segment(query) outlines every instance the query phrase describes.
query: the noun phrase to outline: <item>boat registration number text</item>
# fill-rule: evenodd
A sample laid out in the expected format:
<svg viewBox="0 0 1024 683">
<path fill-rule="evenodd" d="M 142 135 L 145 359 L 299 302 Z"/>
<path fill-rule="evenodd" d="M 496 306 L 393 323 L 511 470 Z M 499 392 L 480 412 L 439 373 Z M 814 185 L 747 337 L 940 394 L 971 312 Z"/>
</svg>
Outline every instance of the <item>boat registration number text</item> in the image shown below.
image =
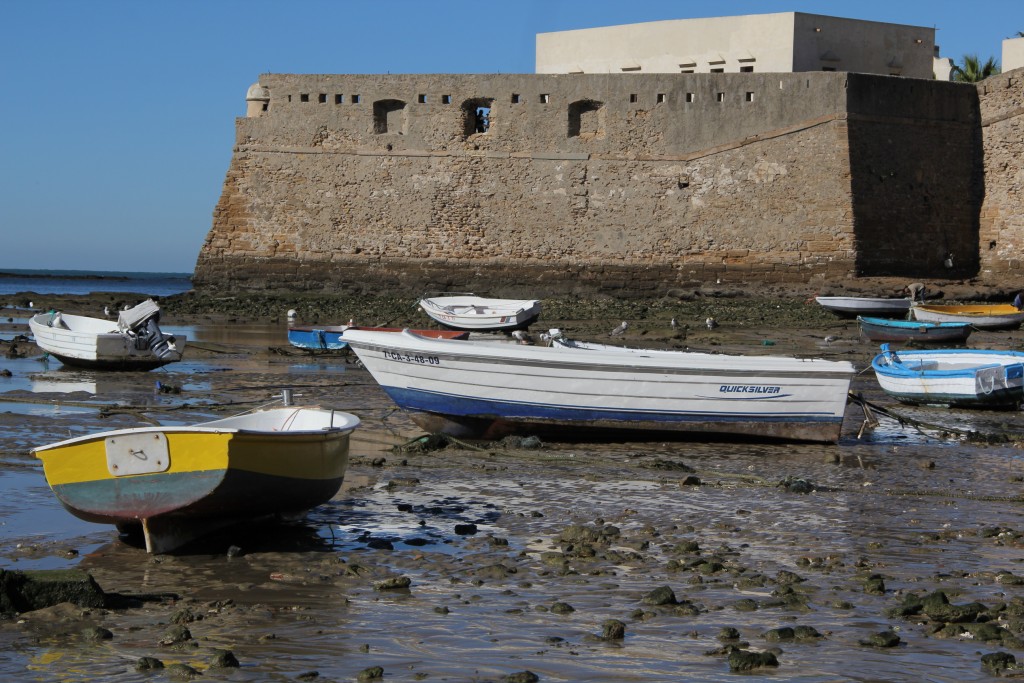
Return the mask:
<svg viewBox="0 0 1024 683">
<path fill-rule="evenodd" d="M 411 363 L 431 365 L 440 365 L 440 359 L 436 356 L 403 353 L 394 351 L 384 350 L 383 354 L 386 359 Z"/>
</svg>

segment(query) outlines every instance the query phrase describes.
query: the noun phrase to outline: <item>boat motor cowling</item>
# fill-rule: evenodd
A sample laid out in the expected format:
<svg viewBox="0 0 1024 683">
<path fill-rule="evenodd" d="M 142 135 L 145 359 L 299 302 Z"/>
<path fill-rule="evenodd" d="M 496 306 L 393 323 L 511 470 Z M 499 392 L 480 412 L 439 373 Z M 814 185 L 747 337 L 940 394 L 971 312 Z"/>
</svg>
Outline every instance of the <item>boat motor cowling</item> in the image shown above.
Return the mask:
<svg viewBox="0 0 1024 683">
<path fill-rule="evenodd" d="M 134 307 L 119 313 L 118 327 L 122 332 L 135 336 L 135 347 L 140 350 L 148 348 L 161 360 L 180 360 L 182 354 L 176 349 L 174 336 L 163 334 L 158 325 L 160 310 L 155 301 L 149 299 Z"/>
</svg>

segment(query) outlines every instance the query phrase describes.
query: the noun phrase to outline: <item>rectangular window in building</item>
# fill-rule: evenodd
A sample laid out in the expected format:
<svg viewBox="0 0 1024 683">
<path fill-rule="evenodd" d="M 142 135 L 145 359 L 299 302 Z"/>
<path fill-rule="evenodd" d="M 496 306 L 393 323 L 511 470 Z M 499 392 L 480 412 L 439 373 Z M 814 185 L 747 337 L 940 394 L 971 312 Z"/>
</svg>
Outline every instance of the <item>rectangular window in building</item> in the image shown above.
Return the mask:
<svg viewBox="0 0 1024 683">
<path fill-rule="evenodd" d="M 679 72 L 682 73 L 690 74 L 694 73 L 694 69 L 683 69 Z"/>
<path fill-rule="evenodd" d="M 710 69 L 711 74 L 712 73 L 724 73 L 724 68 L 714 68 Z"/>
<path fill-rule="evenodd" d="M 327 95 L 321 92 L 318 96 L 318 102 L 321 103 L 326 103 L 327 101 Z"/>
<path fill-rule="evenodd" d="M 754 71 L 754 67 L 749 65 L 747 66 L 741 66 L 740 68 L 740 72 L 746 73 L 750 73 Z"/>
<path fill-rule="evenodd" d="M 335 96 L 334 100 L 335 104 L 342 104 L 344 100 L 344 96 L 340 94 L 335 94 Z"/>
<path fill-rule="evenodd" d="M 685 96 L 685 102 L 690 103 L 694 102 L 695 100 L 695 94 L 691 92 L 687 92 Z"/>
<path fill-rule="evenodd" d="M 445 104 L 451 104 L 451 96 L 449 95 L 443 95 L 442 98 L 442 103 Z"/>
<path fill-rule="evenodd" d="M 724 102 L 725 98 L 725 93 L 723 92 L 717 92 L 716 97 L 716 101 L 719 102 Z"/>
<path fill-rule="evenodd" d="M 835 67 L 829 67 L 825 66 L 827 67 L 822 67 L 822 71 L 827 72 L 832 72 L 836 71 Z"/>
<path fill-rule="evenodd" d="M 630 103 L 637 103 L 638 101 L 638 95 L 636 94 L 630 94 L 629 99 Z"/>
<path fill-rule="evenodd" d="M 549 98 L 550 98 L 549 94 L 541 94 L 540 97 L 540 102 L 543 103 L 549 103 Z"/>
<path fill-rule="evenodd" d="M 754 101 L 754 92 L 748 90 L 745 94 L 745 100 L 746 102 L 750 102 Z"/>
<path fill-rule="evenodd" d="M 511 96 L 511 103 L 516 104 L 520 103 L 520 95 L 514 92 Z"/>
<path fill-rule="evenodd" d="M 419 94 L 418 97 L 418 103 L 423 104 L 427 103 L 427 96 L 424 94 Z"/>
<path fill-rule="evenodd" d="M 303 93 L 301 94 L 300 95 L 300 101 L 303 102 L 309 102 L 309 94 Z"/>
<path fill-rule="evenodd" d="M 666 95 L 663 93 L 658 93 L 656 97 L 656 102 L 658 103 L 662 103 L 666 102 Z"/>
<path fill-rule="evenodd" d="M 356 94 L 350 96 L 350 103 L 353 104 L 359 104 L 360 102 L 360 95 Z"/>
</svg>

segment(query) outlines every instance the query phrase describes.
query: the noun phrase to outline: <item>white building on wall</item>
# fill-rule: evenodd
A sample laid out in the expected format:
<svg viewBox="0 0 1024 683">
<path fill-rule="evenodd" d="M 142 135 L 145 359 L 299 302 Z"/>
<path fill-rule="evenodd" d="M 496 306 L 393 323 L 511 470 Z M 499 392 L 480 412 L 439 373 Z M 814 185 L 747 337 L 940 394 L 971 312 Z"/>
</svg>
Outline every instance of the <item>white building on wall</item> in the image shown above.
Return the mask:
<svg viewBox="0 0 1024 683">
<path fill-rule="evenodd" d="M 795 12 L 754 15 L 672 20 L 537 34 L 536 41 L 536 73 L 683 73 L 842 71 L 892 75 L 928 79 L 935 78 L 936 47 L 934 28 L 840 18 Z"/>
<path fill-rule="evenodd" d="M 1024 67 L 1024 37 L 1009 38 L 1002 41 L 1001 71 L 1008 71 L 1019 68 Z"/>
</svg>

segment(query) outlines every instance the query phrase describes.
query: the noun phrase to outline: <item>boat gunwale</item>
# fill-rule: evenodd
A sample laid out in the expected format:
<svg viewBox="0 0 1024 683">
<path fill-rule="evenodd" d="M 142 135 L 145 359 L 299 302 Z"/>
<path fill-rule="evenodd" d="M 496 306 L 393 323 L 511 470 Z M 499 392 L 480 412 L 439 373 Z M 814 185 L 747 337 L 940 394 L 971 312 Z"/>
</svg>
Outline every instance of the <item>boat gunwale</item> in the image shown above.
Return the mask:
<svg viewBox="0 0 1024 683">
<path fill-rule="evenodd" d="M 856 368 L 848 361 L 834 361 L 825 359 L 770 355 L 762 356 L 744 356 L 663 350 L 633 350 L 629 353 L 591 349 L 581 354 L 567 353 L 563 350 L 513 344 L 499 345 L 469 340 L 438 340 L 421 337 L 405 329 L 398 337 L 427 347 L 413 349 L 406 345 L 350 337 L 349 344 L 355 348 L 424 353 L 448 360 L 491 364 L 501 361 L 514 361 L 517 365 L 538 367 L 592 369 L 628 372 L 661 372 L 671 374 L 706 374 L 709 370 L 727 376 L 749 377 L 755 375 L 767 375 L 772 377 L 845 378 L 852 376 Z M 794 367 L 739 370 L 725 364 L 734 363 L 737 358 L 765 360 L 795 365 L 807 365 L 806 369 Z M 668 353 L 677 353 L 701 359 L 713 359 L 724 366 L 711 368 L 697 363 L 685 366 L 664 363 Z M 644 355 L 644 351 L 654 351 L 656 355 Z M 595 359 L 609 361 L 604 363 L 593 363 Z M 637 363 L 640 358 L 650 361 Z"/>
<path fill-rule="evenodd" d="M 169 434 L 225 434 L 243 436 L 271 436 L 304 437 L 328 435 L 337 436 L 352 432 L 359 427 L 361 422 L 358 417 L 344 411 L 335 411 L 316 409 L 334 415 L 349 415 L 356 421 L 352 425 L 348 419 L 345 424 L 338 426 L 329 426 L 318 429 L 284 430 L 260 429 L 223 426 L 206 426 L 212 423 L 247 417 L 253 413 L 248 413 L 192 425 L 157 426 L 158 425 L 112 430 L 87 434 L 32 448 L 31 454 L 77 444 L 130 434 L 164 433 Z"/>
<path fill-rule="evenodd" d="M 971 327 L 971 322 L 941 321 L 901 320 L 858 315 L 856 321 L 869 325 L 873 325 L 885 328 L 901 329 L 916 329 L 918 328 L 952 330 Z"/>
</svg>

